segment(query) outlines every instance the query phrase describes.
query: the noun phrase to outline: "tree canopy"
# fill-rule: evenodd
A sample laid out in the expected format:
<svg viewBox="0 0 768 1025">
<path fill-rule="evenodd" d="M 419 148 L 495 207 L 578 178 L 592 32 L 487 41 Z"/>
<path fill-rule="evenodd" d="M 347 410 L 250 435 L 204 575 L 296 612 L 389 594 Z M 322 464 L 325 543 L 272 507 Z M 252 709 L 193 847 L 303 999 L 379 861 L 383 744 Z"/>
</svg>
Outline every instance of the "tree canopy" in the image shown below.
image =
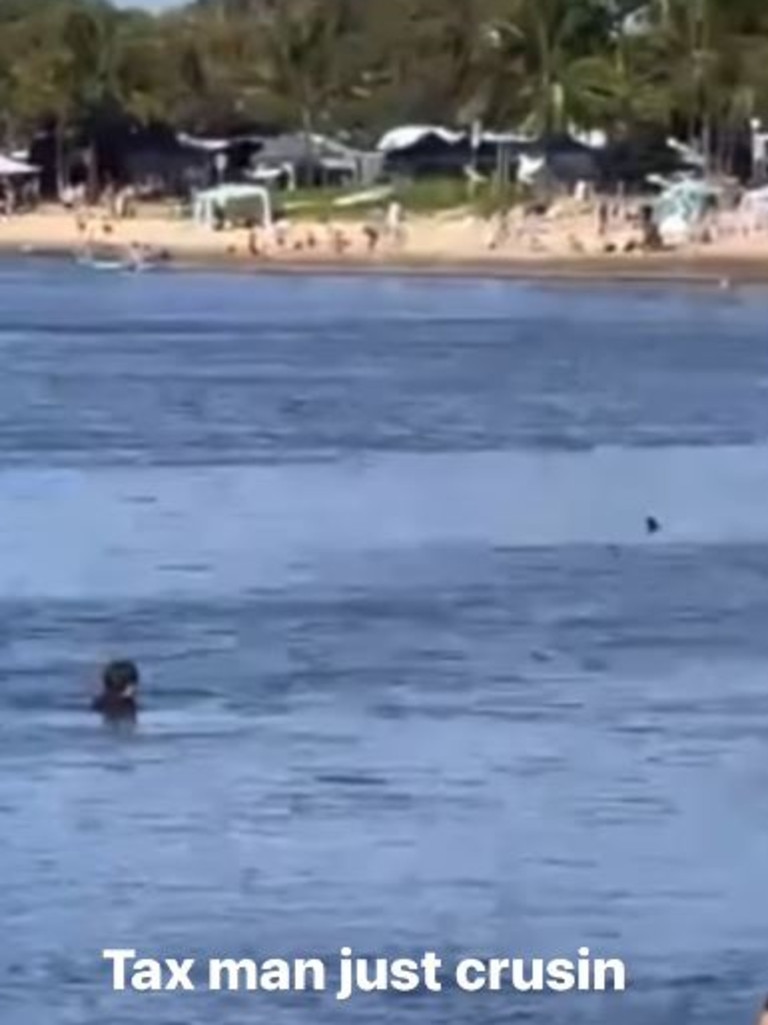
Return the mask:
<svg viewBox="0 0 768 1025">
<path fill-rule="evenodd" d="M 249 125 L 356 133 L 372 137 L 388 126 L 409 121 L 462 125 L 478 119 L 493 127 L 556 131 L 575 125 L 583 129 L 601 129 L 615 138 L 646 127 L 702 140 L 709 145 L 768 113 L 768 4 L 763 0 L 489 0 L 199 0 L 160 14 L 113 7 L 105 0 L 0 0 L 0 145 L 21 141 L 44 122 L 70 129 L 107 110 L 146 122 L 162 121 L 190 131 L 226 131 Z"/>
</svg>

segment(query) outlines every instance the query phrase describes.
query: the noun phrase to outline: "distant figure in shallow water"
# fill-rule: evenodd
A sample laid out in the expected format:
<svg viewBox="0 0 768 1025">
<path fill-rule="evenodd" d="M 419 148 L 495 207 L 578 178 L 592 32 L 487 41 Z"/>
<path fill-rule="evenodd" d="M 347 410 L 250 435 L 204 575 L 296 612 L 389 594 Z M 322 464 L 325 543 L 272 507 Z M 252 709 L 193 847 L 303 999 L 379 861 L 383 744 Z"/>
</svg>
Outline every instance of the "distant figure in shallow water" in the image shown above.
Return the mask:
<svg viewBox="0 0 768 1025">
<path fill-rule="evenodd" d="M 132 661 L 118 660 L 109 663 L 104 669 L 102 675 L 102 693 L 94 699 L 92 706 L 94 710 L 111 719 L 132 718 L 136 716 L 138 710 L 137 693 L 140 681 L 138 668 Z"/>
<path fill-rule="evenodd" d="M 651 535 L 658 533 L 661 529 L 661 524 L 654 516 L 648 516 L 645 521 L 646 527 L 646 532 Z"/>
</svg>

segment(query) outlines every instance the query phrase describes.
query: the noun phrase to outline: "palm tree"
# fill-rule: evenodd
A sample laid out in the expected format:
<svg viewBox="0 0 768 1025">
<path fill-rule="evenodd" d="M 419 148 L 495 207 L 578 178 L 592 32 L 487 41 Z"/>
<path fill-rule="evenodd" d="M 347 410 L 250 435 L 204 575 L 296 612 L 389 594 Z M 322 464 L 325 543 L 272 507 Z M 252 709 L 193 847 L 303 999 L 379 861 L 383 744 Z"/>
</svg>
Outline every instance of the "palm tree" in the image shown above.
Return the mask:
<svg viewBox="0 0 768 1025">
<path fill-rule="evenodd" d="M 350 15 L 349 0 L 265 0 L 258 22 L 263 50 L 263 74 L 271 89 L 284 95 L 294 109 L 297 118 L 309 138 L 317 128 L 319 122 L 343 87 L 344 70 L 339 49 L 343 45 Z"/>
<path fill-rule="evenodd" d="M 66 182 L 65 135 L 74 122 L 115 95 L 113 72 L 115 12 L 106 4 L 93 0 L 86 2 L 53 3 L 42 6 L 32 15 L 16 24 L 16 44 L 18 48 L 11 70 L 16 107 L 27 124 L 34 125 L 49 119 L 53 125 L 56 153 L 56 176 L 60 193 Z M 90 162 L 95 169 L 95 153 Z"/>
<path fill-rule="evenodd" d="M 495 21 L 494 28 L 498 44 L 515 70 L 524 128 L 546 134 L 565 131 L 571 121 L 590 117 L 589 93 L 597 83 L 597 71 L 605 72 L 607 68 L 602 55 L 597 65 L 598 56 L 611 51 L 611 31 L 616 15 L 603 0 L 514 0 L 509 17 Z"/>
</svg>

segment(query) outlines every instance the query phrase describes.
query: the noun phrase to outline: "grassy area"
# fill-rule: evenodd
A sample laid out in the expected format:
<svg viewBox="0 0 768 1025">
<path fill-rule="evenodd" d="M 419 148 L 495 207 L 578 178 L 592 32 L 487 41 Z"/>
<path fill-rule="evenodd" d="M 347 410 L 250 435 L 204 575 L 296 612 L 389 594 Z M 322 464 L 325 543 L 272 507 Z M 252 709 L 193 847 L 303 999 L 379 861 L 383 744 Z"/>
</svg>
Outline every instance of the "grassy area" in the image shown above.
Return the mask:
<svg viewBox="0 0 768 1025">
<path fill-rule="evenodd" d="M 299 189 L 289 192 L 278 192 L 273 194 L 276 210 L 283 210 L 291 219 L 324 220 L 331 220 L 357 219 L 371 215 L 385 207 L 389 200 L 389 196 L 377 197 L 351 205 L 336 205 L 337 201 L 368 192 L 378 192 L 384 190 L 384 186 L 368 189 L 350 189 L 328 188 Z"/>
<path fill-rule="evenodd" d="M 396 185 L 396 193 L 405 210 L 414 213 L 430 214 L 466 206 L 470 199 L 467 183 L 461 179 L 422 179 L 410 182 L 401 182 Z"/>
<path fill-rule="evenodd" d="M 495 183 L 480 183 L 473 188 L 465 181 L 458 179 L 423 179 L 415 181 L 392 182 L 392 197 L 398 199 L 407 213 L 418 214 L 438 213 L 468 206 L 480 216 L 488 217 L 520 200 L 515 185 L 499 186 Z M 366 190 L 315 188 L 275 194 L 276 208 L 284 210 L 291 219 L 326 219 L 341 220 L 372 216 L 386 206 L 388 198 L 377 198 L 352 206 L 335 206 L 338 200 Z"/>
</svg>

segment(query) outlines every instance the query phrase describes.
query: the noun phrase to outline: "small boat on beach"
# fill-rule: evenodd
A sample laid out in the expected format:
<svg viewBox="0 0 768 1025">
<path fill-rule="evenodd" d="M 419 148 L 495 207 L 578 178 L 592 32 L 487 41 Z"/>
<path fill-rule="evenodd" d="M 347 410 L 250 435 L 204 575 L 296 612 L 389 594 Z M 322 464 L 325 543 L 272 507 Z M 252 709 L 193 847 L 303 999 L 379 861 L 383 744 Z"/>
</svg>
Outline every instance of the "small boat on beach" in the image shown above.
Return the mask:
<svg viewBox="0 0 768 1025">
<path fill-rule="evenodd" d="M 101 247 L 97 250 L 89 248 L 76 254 L 76 262 L 80 265 L 89 269 L 101 271 L 121 271 L 138 272 L 153 269 L 168 261 L 167 253 L 140 246 L 129 246 L 127 252 L 119 250 L 114 247 Z"/>
<path fill-rule="evenodd" d="M 86 267 L 93 270 L 106 271 L 121 270 L 125 269 L 127 265 L 124 261 L 118 260 L 100 259 L 84 257 L 78 257 L 77 262 L 80 266 Z"/>
</svg>

